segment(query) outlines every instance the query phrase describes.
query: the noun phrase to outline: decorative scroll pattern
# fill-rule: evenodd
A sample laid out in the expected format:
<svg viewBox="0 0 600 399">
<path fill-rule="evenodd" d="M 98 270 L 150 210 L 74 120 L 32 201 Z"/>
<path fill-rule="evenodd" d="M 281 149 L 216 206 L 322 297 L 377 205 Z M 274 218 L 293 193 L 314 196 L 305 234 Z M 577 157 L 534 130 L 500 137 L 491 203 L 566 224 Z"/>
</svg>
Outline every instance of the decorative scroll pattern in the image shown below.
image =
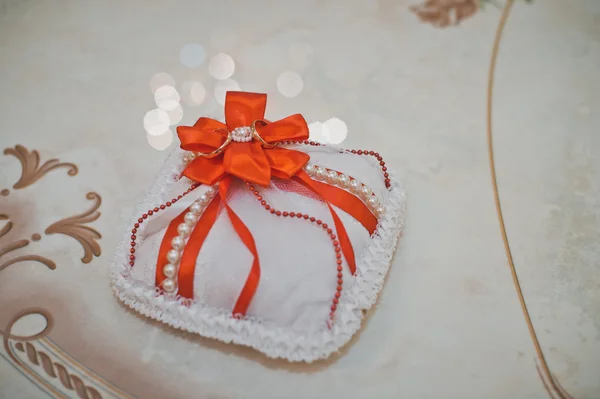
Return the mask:
<svg viewBox="0 0 600 399">
<path fill-rule="evenodd" d="M 94 204 L 89 210 L 83 213 L 62 219 L 50 225 L 45 231 L 45 235 L 56 234 L 61 234 L 69 236 L 77 240 L 85 251 L 81 261 L 88 264 L 93 258 L 101 255 L 101 248 L 97 240 L 101 239 L 101 234 L 93 228 L 85 225 L 98 219 L 101 215 L 98 210 L 101 204 L 101 196 L 93 191 L 86 194 L 87 200 L 93 200 Z M 22 173 L 18 181 L 12 187 L 16 189 L 21 189 L 30 186 L 50 171 L 57 168 L 68 167 L 68 175 L 73 176 L 77 175 L 78 169 L 75 164 L 67 162 L 61 162 L 57 159 L 51 159 L 45 162 L 40 167 L 40 156 L 37 150 L 30 151 L 22 145 L 17 145 L 13 148 L 6 148 L 3 154 L 15 156 L 21 163 Z M 0 271 L 11 265 L 24 261 L 36 261 L 44 264 L 50 269 L 55 269 L 56 265 L 51 259 L 38 255 L 24 255 L 0 263 Z M 31 243 L 28 239 L 21 239 L 0 247 L 0 258 L 15 250 L 26 247 Z M 0 230 L 0 240 L 13 229 L 13 223 L 8 215 L 0 214 L 0 221 L 8 221 Z M 41 235 L 35 232 L 30 239 L 34 241 L 40 241 Z M 8 197 L 11 192 L 7 189 L 2 189 L 2 196 Z"/>
<path fill-rule="evenodd" d="M 0 263 L 0 271 L 13 264 L 23 261 L 31 260 L 39 262 L 46 265 L 49 269 L 54 270 L 56 267 L 55 263 L 51 260 L 42 256 L 36 255 L 24 255 L 26 256 L 21 256 L 8 260 L 3 263 Z M 13 251 L 24 247 L 28 245 L 29 241 L 25 239 L 8 244 L 6 247 L 0 247 L 0 260 L 5 255 Z M 0 239 L 9 233 L 13 229 L 13 224 L 7 215 L 0 214 L 0 220 L 8 220 L 5 226 L 0 231 Z"/>
<path fill-rule="evenodd" d="M 43 351 L 36 349 L 34 345 L 28 342 L 17 342 L 14 347 L 21 352 L 24 352 L 31 363 L 37 366 L 41 365 L 46 375 L 52 378 L 58 378 L 63 387 L 69 390 L 74 390 L 80 399 L 102 399 L 102 395 L 95 389 L 86 385 L 81 378 L 74 374 L 70 374 L 65 366 L 61 363 L 52 361 L 49 355 Z"/>
<path fill-rule="evenodd" d="M 4 329 L 0 331 L 2 337 L 3 345 L 0 355 L 15 366 L 21 373 L 34 382 L 40 389 L 54 397 L 60 398 L 73 397 L 75 393 L 79 399 L 109 399 L 132 398 L 128 394 L 99 377 L 84 366 L 66 354 L 47 337 L 54 325 L 54 320 L 50 312 L 41 308 L 28 308 L 17 313 L 11 318 Z M 13 327 L 20 319 L 31 315 L 39 315 L 45 319 L 46 325 L 41 331 L 31 335 L 24 336 L 12 334 Z"/>
<path fill-rule="evenodd" d="M 51 225 L 45 230 L 45 234 L 61 234 L 69 236 L 75 239 L 80 243 L 84 250 L 84 255 L 81 261 L 87 264 L 92 260 L 93 256 L 97 257 L 101 255 L 101 250 L 100 246 L 96 240 L 101 239 L 101 234 L 96 230 L 84 224 L 97 220 L 101 214 L 98 210 L 101 204 L 101 197 L 96 193 L 90 192 L 85 196 L 89 200 L 94 200 L 95 204 L 86 212 L 59 220 Z"/>
<path fill-rule="evenodd" d="M 427 0 L 424 4 L 416 6 L 412 6 L 411 10 L 418 16 L 421 21 L 428 23 L 441 28 L 453 25 L 458 25 L 461 21 L 474 15 L 479 10 L 479 0 Z"/>
<path fill-rule="evenodd" d="M 22 173 L 20 178 L 13 186 L 14 189 L 21 189 L 31 185 L 51 170 L 63 167 L 69 167 L 68 175 L 73 176 L 77 175 L 78 169 L 76 165 L 72 163 L 62 163 L 57 159 L 51 159 L 47 161 L 40 167 L 40 157 L 38 151 L 34 150 L 30 152 L 27 148 L 21 145 L 17 145 L 13 148 L 7 148 L 3 151 L 5 155 L 13 155 L 21 162 L 22 168 Z"/>
<path fill-rule="evenodd" d="M 8 323 L 5 329 L 0 331 L 4 343 L 0 355 L 14 365 L 16 369 L 53 397 L 63 398 L 76 396 L 83 399 L 121 398 L 130 396 L 96 375 L 61 350 L 46 336 L 52 328 L 54 322 L 50 313 L 44 309 L 30 308 L 18 312 Z M 85 197 L 94 202 L 90 209 L 86 212 L 62 219 L 52 224 L 45 230 L 45 234 L 63 234 L 76 239 L 84 249 L 83 263 L 89 263 L 96 256 L 100 256 L 101 248 L 97 240 L 101 238 L 100 232 L 86 225 L 100 218 L 101 196 L 94 192 L 89 192 Z M 6 148 L 3 154 L 15 156 L 20 162 L 22 167 L 21 176 L 12 187 L 17 190 L 29 187 L 50 171 L 59 168 L 68 168 L 67 175 L 76 176 L 79 170 L 75 164 L 52 159 L 45 162 L 40 166 L 40 157 L 37 150 L 30 151 L 22 145 L 17 145 L 13 148 Z M 32 254 L 21 255 L 7 259 L 10 254 L 42 239 L 40 234 L 32 233 L 30 239 L 22 238 L 0 244 L 0 272 L 10 266 L 21 262 L 32 261 L 42 263 L 52 271 L 56 268 L 55 262 L 43 256 Z M 39 333 L 28 336 L 19 336 L 10 333 L 14 325 L 21 318 L 33 314 L 41 315 L 46 321 L 46 327 Z M 0 214 L 0 242 L 14 230 L 15 222 L 6 214 Z M 11 193 L 9 189 L 1 189 L 0 194 L 2 201 L 9 201 Z"/>
</svg>

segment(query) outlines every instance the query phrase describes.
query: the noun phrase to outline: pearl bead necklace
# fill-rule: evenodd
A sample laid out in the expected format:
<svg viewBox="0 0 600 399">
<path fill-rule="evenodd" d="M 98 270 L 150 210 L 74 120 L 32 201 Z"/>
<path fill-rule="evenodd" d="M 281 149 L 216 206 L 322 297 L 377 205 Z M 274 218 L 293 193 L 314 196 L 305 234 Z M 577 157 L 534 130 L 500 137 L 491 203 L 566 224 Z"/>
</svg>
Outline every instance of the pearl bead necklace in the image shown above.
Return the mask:
<svg viewBox="0 0 600 399">
<path fill-rule="evenodd" d="M 184 166 L 188 164 L 192 161 L 197 157 L 197 153 L 193 152 L 186 151 L 184 154 L 182 159 Z"/>
<path fill-rule="evenodd" d="M 167 278 L 161 283 L 164 290 L 171 293 L 177 290 L 177 276 L 182 253 L 189 237 L 207 205 L 211 202 L 217 192 L 217 185 L 208 188 L 206 192 L 202 194 L 199 198 L 190 205 L 187 212 L 184 216 L 184 222 L 177 227 L 178 235 L 172 239 L 171 244 L 172 249 L 166 255 L 168 263 L 163 267 L 163 273 Z"/>
<path fill-rule="evenodd" d="M 372 212 L 378 217 L 382 216 L 385 212 L 385 210 L 380 204 L 378 199 L 369 187 L 363 184 L 359 181 L 339 172 L 312 164 L 305 165 L 304 169 L 308 175 L 318 180 L 322 180 L 330 184 L 338 186 L 342 188 L 348 188 L 350 192 L 360 197 L 367 205 Z"/>
<path fill-rule="evenodd" d="M 184 216 L 184 222 L 179 225 L 177 229 L 179 234 L 171 241 L 171 249 L 166 255 L 168 263 L 163 267 L 163 273 L 167 278 L 162 281 L 162 289 L 168 293 L 174 293 L 177 289 L 177 280 L 178 268 L 182 252 L 185 247 L 188 238 L 199 219 L 206 206 L 212 201 L 217 192 L 217 185 L 210 187 L 188 208 L 188 212 Z M 149 210 L 140 217 L 132 230 L 131 240 L 130 259 L 129 264 L 132 268 L 135 264 L 135 255 L 137 244 L 136 242 L 138 229 L 147 218 L 171 206 L 200 185 L 196 182 L 185 192 L 162 205 L 153 209 Z"/>
<path fill-rule="evenodd" d="M 280 211 L 270 206 L 260 193 L 250 183 L 246 183 L 249 188 L 263 207 L 272 214 L 279 217 L 286 217 L 302 219 L 306 220 L 319 226 L 328 234 L 331 240 L 335 251 L 337 268 L 337 284 L 336 291 L 332 300 L 328 322 L 328 326 L 330 329 L 334 319 L 342 289 L 343 284 L 342 263 L 343 265 L 341 247 L 337 237 L 329 226 L 321 220 L 299 212 Z"/>
</svg>

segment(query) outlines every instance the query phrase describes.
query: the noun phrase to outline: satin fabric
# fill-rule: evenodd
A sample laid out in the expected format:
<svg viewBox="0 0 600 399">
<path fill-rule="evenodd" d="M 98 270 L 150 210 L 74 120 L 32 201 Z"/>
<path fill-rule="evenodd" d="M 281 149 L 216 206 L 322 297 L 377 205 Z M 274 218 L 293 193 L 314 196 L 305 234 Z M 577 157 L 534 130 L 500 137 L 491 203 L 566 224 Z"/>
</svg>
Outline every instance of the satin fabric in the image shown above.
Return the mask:
<svg viewBox="0 0 600 399">
<path fill-rule="evenodd" d="M 193 127 L 178 127 L 177 131 L 181 144 L 181 148 L 187 151 L 202 152 L 212 152 L 221 146 L 227 138 L 227 132 L 243 126 L 251 126 L 256 121 L 262 121 L 266 124 L 256 124 L 256 130 L 267 143 L 274 144 L 283 141 L 308 139 L 308 127 L 303 117 L 299 113 L 271 123 L 263 120 L 266 106 L 266 95 L 242 92 L 227 92 L 225 107 L 226 124 L 209 118 L 200 118 Z M 222 153 L 212 158 L 198 157 L 185 168 L 183 175 L 195 181 L 212 186 L 226 175 L 232 175 L 248 182 L 263 186 L 270 185 L 272 169 L 292 178 L 311 158 L 303 152 L 281 148 L 264 148 L 258 140 L 244 143 L 231 142 Z"/>
<path fill-rule="evenodd" d="M 351 215 L 372 234 L 377 224 L 376 218 L 361 200 L 342 189 L 313 180 L 302 169 L 310 158 L 308 154 L 299 151 L 282 148 L 263 146 L 259 141 L 231 142 L 222 153 L 212 158 L 198 157 L 183 170 L 183 175 L 197 182 L 210 185 L 220 182 L 218 194 L 205 209 L 190 237 L 182 254 L 178 275 L 178 294 L 183 297 L 194 299 L 194 274 L 198 255 L 222 207 L 226 210 L 228 217 L 238 236 L 254 257 L 249 274 L 233 309 L 234 316 L 245 316 L 260 282 L 260 261 L 252 233 L 227 203 L 227 194 L 234 177 L 256 185 L 269 186 L 273 177 L 296 180 L 322 198 L 329 208 L 344 257 L 352 274 L 356 271 L 355 256 L 350 240 L 341 220 L 332 206 L 336 206 Z M 300 141 L 308 139 L 308 128 L 303 116 L 296 114 L 275 122 L 268 122 L 263 119 L 266 106 L 266 95 L 241 92 L 228 92 L 226 96 L 225 112 L 226 124 L 209 118 L 200 118 L 193 127 L 178 127 L 177 131 L 181 142 L 181 148 L 188 151 L 209 153 L 220 147 L 226 141 L 228 132 L 238 127 L 254 125 L 263 140 L 269 144 L 275 144 L 282 141 Z M 157 261 L 156 281 L 158 287 L 166 277 L 162 272 L 171 241 L 177 234 L 177 226 L 183 222 L 184 211 L 171 221 L 161 244 Z"/>
</svg>

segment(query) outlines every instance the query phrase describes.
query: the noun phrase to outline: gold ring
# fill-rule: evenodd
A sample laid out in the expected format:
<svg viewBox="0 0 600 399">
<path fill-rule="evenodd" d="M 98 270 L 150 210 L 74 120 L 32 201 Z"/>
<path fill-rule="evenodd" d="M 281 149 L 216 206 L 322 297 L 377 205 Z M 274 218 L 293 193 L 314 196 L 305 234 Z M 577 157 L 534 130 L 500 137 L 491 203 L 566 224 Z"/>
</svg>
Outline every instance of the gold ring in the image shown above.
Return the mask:
<svg viewBox="0 0 600 399">
<path fill-rule="evenodd" d="M 225 141 L 220 147 L 213 151 L 208 153 L 196 152 L 197 156 L 205 158 L 211 158 L 215 157 L 224 151 L 224 150 L 232 141 L 232 137 L 230 132 L 225 129 L 217 129 L 214 131 L 218 131 L 223 130 L 227 132 L 227 137 Z"/>
<path fill-rule="evenodd" d="M 272 148 L 276 146 L 275 144 L 271 144 L 267 142 L 261 137 L 257 131 L 256 127 L 256 123 L 259 122 L 265 125 L 267 123 L 262 120 L 255 120 L 252 125 L 252 131 L 253 137 L 261 143 L 263 147 L 270 148 Z"/>
</svg>

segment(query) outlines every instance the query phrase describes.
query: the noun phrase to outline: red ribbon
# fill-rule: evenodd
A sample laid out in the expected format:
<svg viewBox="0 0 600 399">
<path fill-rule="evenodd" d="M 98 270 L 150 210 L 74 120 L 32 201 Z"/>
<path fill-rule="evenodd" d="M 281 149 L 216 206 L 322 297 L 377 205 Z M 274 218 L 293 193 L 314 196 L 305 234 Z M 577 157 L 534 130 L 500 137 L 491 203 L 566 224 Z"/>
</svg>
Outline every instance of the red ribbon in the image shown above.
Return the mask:
<svg viewBox="0 0 600 399">
<path fill-rule="evenodd" d="M 248 182 L 267 187 L 271 180 L 272 171 L 278 172 L 289 179 L 298 173 L 309 160 L 309 155 L 302 152 L 278 147 L 271 148 L 265 147 L 258 141 L 251 141 L 246 143 L 236 142 L 230 143 L 221 154 L 213 158 L 198 157 L 185 168 L 183 175 L 195 181 L 211 186 L 229 174 Z M 193 127 L 178 127 L 177 132 L 181 142 L 181 148 L 187 151 L 204 152 L 212 152 L 221 146 L 227 138 L 227 133 L 239 127 L 250 126 L 256 121 L 263 121 L 267 95 L 241 92 L 227 92 L 225 106 L 226 124 L 209 118 L 200 118 Z M 270 144 L 275 144 L 282 141 L 308 140 L 308 127 L 303 117 L 299 113 L 278 121 L 255 127 L 263 140 Z"/>
<path fill-rule="evenodd" d="M 352 273 L 356 270 L 354 251 L 347 233 L 332 205 L 341 209 L 355 218 L 372 234 L 378 221 L 361 200 L 342 189 L 313 180 L 301 169 L 310 159 L 308 154 L 294 150 L 267 146 L 283 141 L 300 141 L 308 139 L 308 128 L 303 116 L 296 114 L 275 122 L 263 121 L 267 95 L 241 92 L 227 92 L 225 106 L 226 124 L 209 118 L 200 118 L 193 127 L 178 127 L 177 131 L 181 142 L 181 148 L 187 151 L 209 153 L 221 147 L 227 139 L 227 133 L 239 127 L 252 126 L 256 120 L 265 122 L 254 125 L 259 135 L 268 145 L 264 146 L 257 140 L 246 142 L 232 142 L 224 148 L 223 152 L 211 158 L 198 157 L 185 168 L 183 175 L 195 181 L 209 185 L 220 182 L 218 194 L 206 208 L 189 238 L 181 258 L 178 277 L 180 296 L 193 298 L 194 292 L 193 286 L 195 265 L 202 246 L 218 215 L 220 207 L 224 207 L 236 233 L 253 256 L 251 269 L 233 310 L 234 315 L 245 315 L 260 281 L 260 262 L 252 233 L 227 203 L 227 194 L 234 177 L 261 186 L 269 186 L 272 178 L 295 179 L 321 197 L 326 203 L 332 216 L 342 251 Z M 172 240 L 177 234 L 177 227 L 182 221 L 186 210 L 171 222 L 163 238 L 157 260 L 156 283 L 158 287 L 166 277 L 162 272 Z"/>
</svg>

